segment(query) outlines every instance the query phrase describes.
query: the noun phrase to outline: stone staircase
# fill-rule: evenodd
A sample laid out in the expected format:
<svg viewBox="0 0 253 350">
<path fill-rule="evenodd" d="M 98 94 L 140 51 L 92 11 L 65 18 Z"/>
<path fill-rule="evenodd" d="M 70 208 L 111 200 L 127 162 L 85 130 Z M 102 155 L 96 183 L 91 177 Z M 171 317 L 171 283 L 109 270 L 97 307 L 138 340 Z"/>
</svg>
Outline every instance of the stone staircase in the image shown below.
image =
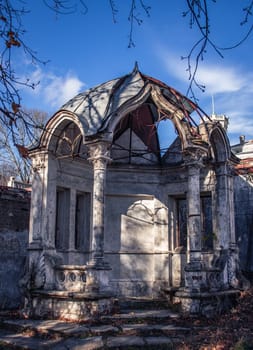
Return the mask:
<svg viewBox="0 0 253 350">
<path fill-rule="evenodd" d="M 191 333 L 191 327 L 185 327 L 179 322 L 180 318 L 179 314 L 169 309 L 167 302 L 163 300 L 133 299 L 125 299 L 118 302 L 118 310 L 113 315 L 103 316 L 89 322 L 77 323 L 60 320 L 41 320 L 17 319 L 6 317 L 0 317 L 0 350 L 6 349 L 47 350 L 68 350 L 117 349 L 174 349 L 179 348 L 185 337 Z"/>
</svg>

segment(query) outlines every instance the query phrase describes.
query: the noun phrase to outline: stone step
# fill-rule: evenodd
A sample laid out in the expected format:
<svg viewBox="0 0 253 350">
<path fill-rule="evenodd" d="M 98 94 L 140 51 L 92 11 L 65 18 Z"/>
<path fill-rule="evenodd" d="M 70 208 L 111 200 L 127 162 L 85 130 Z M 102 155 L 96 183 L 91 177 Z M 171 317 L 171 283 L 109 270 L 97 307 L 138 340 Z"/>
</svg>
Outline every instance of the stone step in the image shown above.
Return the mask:
<svg viewBox="0 0 253 350">
<path fill-rule="evenodd" d="M 23 333 L 12 333 L 0 330 L 0 349 L 3 350 L 13 349 L 20 350 L 81 350 L 110 349 L 143 349 L 147 350 L 156 349 L 159 345 L 159 349 L 173 349 L 175 345 L 182 340 L 176 337 L 160 336 L 147 336 L 123 335 L 115 337 L 111 336 L 107 337 L 97 336 L 92 336 L 85 338 L 70 338 L 64 339 L 60 338 L 52 339 L 41 339 L 35 336 L 24 335 Z"/>
<path fill-rule="evenodd" d="M 69 338 L 65 339 L 61 338 L 51 339 L 44 339 L 33 336 L 28 334 L 18 333 L 14 333 L 6 331 L 0 330 L 0 350 L 9 350 L 7 349 L 16 350 L 67 350 L 65 349 L 74 350 L 87 350 L 100 349 L 104 348 L 104 343 L 101 336 L 82 338 Z"/>
<path fill-rule="evenodd" d="M 108 323 L 108 322 L 113 323 L 119 321 L 131 323 L 129 322 L 138 322 L 142 321 L 153 322 L 158 322 L 158 320 L 169 320 L 179 318 L 180 316 L 178 313 L 174 312 L 169 309 L 150 309 L 146 310 L 138 309 L 132 309 L 128 310 L 122 310 L 122 312 L 116 313 L 112 315 L 108 315 L 104 316 L 101 317 L 101 320 Z"/>
<path fill-rule="evenodd" d="M 130 350 L 136 349 L 141 350 L 139 349 L 146 350 L 157 350 L 158 348 L 161 350 L 166 350 L 173 349 L 175 345 L 181 340 L 165 336 L 161 336 L 157 337 L 153 336 L 144 337 L 136 336 L 120 336 L 118 337 L 110 337 L 106 339 L 105 344 L 105 348 L 112 349 L 110 348 L 119 349 L 132 349 Z"/>
<path fill-rule="evenodd" d="M 165 309 L 169 307 L 169 302 L 167 299 L 161 298 L 146 298 L 140 297 L 142 298 L 134 297 L 131 297 L 127 298 L 119 298 L 118 301 L 118 306 L 121 311 L 125 310 L 138 309 L 146 310 L 149 309 Z"/>
<path fill-rule="evenodd" d="M 185 336 L 191 332 L 191 327 L 180 327 L 175 324 L 180 315 L 167 309 L 152 309 L 140 310 L 131 309 L 109 316 L 104 316 L 89 323 L 82 323 L 68 322 L 61 320 L 42 320 L 20 319 L 10 319 L 3 317 L 0 321 L 0 350 L 14 349 L 29 350 L 61 350 L 65 349 L 76 350 L 85 350 L 113 348 L 118 349 L 157 349 L 158 344 L 160 349 L 170 349 L 172 345 L 181 341 Z"/>
<path fill-rule="evenodd" d="M 87 337 L 91 335 L 93 336 L 102 335 L 104 336 L 109 335 L 113 335 L 117 334 L 121 332 L 121 328 L 113 326 L 101 324 L 95 325 L 83 325 L 76 323 L 71 323 L 65 322 L 58 320 L 49 320 L 45 321 L 33 320 L 6 320 L 0 324 L 0 329 L 5 330 L 9 332 L 13 332 L 25 334 L 31 334 L 37 337 L 50 339 L 56 337 L 60 338 L 79 337 L 83 338 Z"/>
<path fill-rule="evenodd" d="M 137 324 L 135 323 L 136 319 L 131 319 L 131 322 L 127 322 L 130 320 L 125 318 L 125 322 L 119 322 L 118 318 L 111 319 L 111 322 L 107 324 L 100 323 L 91 325 L 86 324 L 71 323 L 58 320 L 49 320 L 45 321 L 35 320 L 5 320 L 0 323 L 0 328 L 3 330 L 19 333 L 28 334 L 32 334 L 36 336 L 44 338 L 62 337 L 62 338 L 73 337 L 86 337 L 90 335 L 94 336 L 101 335 L 105 336 L 110 335 L 127 334 L 135 334 L 142 335 L 155 334 L 160 335 L 178 332 L 186 332 L 190 330 L 189 327 L 180 327 L 173 324 L 173 322 L 167 323 L 168 319 L 164 319 L 164 323 L 160 322 L 163 319 L 159 318 L 159 322 L 150 323 L 148 321 L 150 320 L 137 319 Z"/>
</svg>

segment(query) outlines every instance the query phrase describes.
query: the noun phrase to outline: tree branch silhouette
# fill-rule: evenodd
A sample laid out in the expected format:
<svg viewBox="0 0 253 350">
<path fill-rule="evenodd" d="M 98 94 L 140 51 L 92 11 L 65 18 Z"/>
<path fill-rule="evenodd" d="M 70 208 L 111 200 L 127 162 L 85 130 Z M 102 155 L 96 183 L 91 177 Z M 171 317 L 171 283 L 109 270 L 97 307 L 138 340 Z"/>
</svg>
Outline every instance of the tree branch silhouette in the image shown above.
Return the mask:
<svg viewBox="0 0 253 350">
<path fill-rule="evenodd" d="M 0 39 L 1 43 L 0 48 L 0 121 L 7 129 L 14 144 L 19 138 L 19 131 L 16 125 L 22 123 L 31 139 L 33 134 L 29 131 L 35 124 L 30 115 L 26 115 L 22 109 L 22 98 L 20 88 L 24 86 L 34 89 L 39 82 L 32 82 L 29 77 L 24 79 L 17 74 L 14 67 L 14 58 L 16 53 L 22 51 L 27 59 L 32 63 L 37 64 L 44 64 L 47 62 L 40 59 L 35 51 L 29 47 L 26 41 L 23 18 L 29 11 L 29 4 L 21 0 L 2 0 L 0 3 Z M 211 32 L 211 24 L 214 20 L 210 18 L 210 8 L 211 4 L 215 4 L 217 0 L 185 0 L 186 10 L 182 13 L 185 18 L 189 20 L 189 27 L 197 29 L 200 38 L 195 42 L 187 55 L 182 57 L 187 63 L 187 71 L 189 80 L 189 84 L 187 94 L 196 101 L 195 88 L 205 91 L 205 87 L 197 80 L 197 74 L 200 64 L 205 58 L 206 52 L 210 48 L 216 52 L 219 57 L 223 57 L 223 51 L 233 49 L 239 46 L 248 39 L 253 30 L 253 25 L 251 24 L 252 16 L 253 0 L 249 0 L 246 6 L 242 8 L 242 18 L 241 25 L 248 28 L 246 34 L 242 36 L 241 40 L 227 47 L 221 47 L 212 39 Z M 128 0 L 129 11 L 125 14 L 125 18 L 129 22 L 128 45 L 129 48 L 134 48 L 136 44 L 134 38 L 135 28 L 143 24 L 144 18 L 152 16 L 151 8 L 148 4 L 148 0 Z M 79 11 L 83 14 L 87 14 L 89 6 L 89 0 L 42 0 L 44 4 L 58 15 L 66 15 Z M 108 6 L 110 7 L 113 22 L 116 23 L 119 10 L 118 5 L 120 0 L 108 0 Z"/>
</svg>

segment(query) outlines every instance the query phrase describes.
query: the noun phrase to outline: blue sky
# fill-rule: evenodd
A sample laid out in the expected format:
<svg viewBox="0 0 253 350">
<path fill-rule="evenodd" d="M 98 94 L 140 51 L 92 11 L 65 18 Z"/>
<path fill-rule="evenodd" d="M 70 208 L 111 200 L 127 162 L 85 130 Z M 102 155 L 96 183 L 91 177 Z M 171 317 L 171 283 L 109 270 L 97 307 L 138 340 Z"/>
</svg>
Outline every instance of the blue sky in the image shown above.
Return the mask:
<svg viewBox="0 0 253 350">
<path fill-rule="evenodd" d="M 127 19 L 131 0 L 114 0 L 119 11 L 116 17 L 117 23 L 113 23 L 109 0 L 85 0 L 89 10 L 84 16 L 81 12 L 82 8 L 73 14 L 57 16 L 40 0 L 28 1 L 30 12 L 24 16 L 24 24 L 26 31 L 24 38 L 27 44 L 36 51 L 39 58 L 49 62 L 45 65 L 32 64 L 18 48 L 14 67 L 24 79 L 28 77 L 34 82 L 40 82 L 34 90 L 22 89 L 23 105 L 28 108 L 35 108 L 53 114 L 67 101 L 78 93 L 103 82 L 130 73 L 136 60 L 142 72 L 158 79 L 186 94 L 188 86 L 187 63 L 179 57 L 187 55 L 199 36 L 196 30 L 189 30 L 189 20 L 181 16 L 186 7 L 186 0 L 143 0 L 146 5 L 151 5 L 150 18 L 141 11 L 142 25 L 134 27 L 135 48 L 128 48 L 128 38 L 130 25 Z M 210 46 L 199 67 L 197 75 L 199 81 L 206 86 L 206 91 L 194 90 L 201 108 L 208 114 L 212 114 L 212 96 L 214 96 L 215 113 L 227 115 L 230 119 L 228 133 L 232 144 L 237 143 L 240 135 L 245 135 L 247 139 L 253 139 L 253 121 L 252 117 L 253 103 L 253 63 L 251 50 L 252 40 L 251 36 L 241 46 L 233 50 L 224 51 L 224 59 L 220 58 Z M 242 8 L 248 4 L 249 0 L 219 0 L 215 3 L 208 0 L 211 25 L 211 37 L 221 47 L 232 45 L 242 37 L 248 28 L 240 26 L 243 16 Z"/>
</svg>

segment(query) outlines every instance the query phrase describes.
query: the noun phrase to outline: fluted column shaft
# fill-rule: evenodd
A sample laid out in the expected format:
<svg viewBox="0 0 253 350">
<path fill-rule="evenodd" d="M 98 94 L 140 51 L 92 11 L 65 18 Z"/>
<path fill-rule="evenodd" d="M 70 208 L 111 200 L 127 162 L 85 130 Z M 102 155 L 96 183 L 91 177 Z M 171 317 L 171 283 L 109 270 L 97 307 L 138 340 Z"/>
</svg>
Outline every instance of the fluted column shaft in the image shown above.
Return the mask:
<svg viewBox="0 0 253 350">
<path fill-rule="evenodd" d="M 92 264 L 98 265 L 103 264 L 104 254 L 104 225 L 105 191 L 106 175 L 107 163 L 110 161 L 108 149 L 108 143 L 100 141 L 88 145 L 90 155 L 89 160 L 93 165 L 93 189 L 92 212 Z"/>
<path fill-rule="evenodd" d="M 188 226 L 187 237 L 188 235 L 187 244 L 187 262 L 191 265 L 200 266 L 201 254 L 201 213 L 200 190 L 200 165 L 196 163 L 188 163 L 188 189 L 187 193 L 188 213 Z"/>
</svg>

